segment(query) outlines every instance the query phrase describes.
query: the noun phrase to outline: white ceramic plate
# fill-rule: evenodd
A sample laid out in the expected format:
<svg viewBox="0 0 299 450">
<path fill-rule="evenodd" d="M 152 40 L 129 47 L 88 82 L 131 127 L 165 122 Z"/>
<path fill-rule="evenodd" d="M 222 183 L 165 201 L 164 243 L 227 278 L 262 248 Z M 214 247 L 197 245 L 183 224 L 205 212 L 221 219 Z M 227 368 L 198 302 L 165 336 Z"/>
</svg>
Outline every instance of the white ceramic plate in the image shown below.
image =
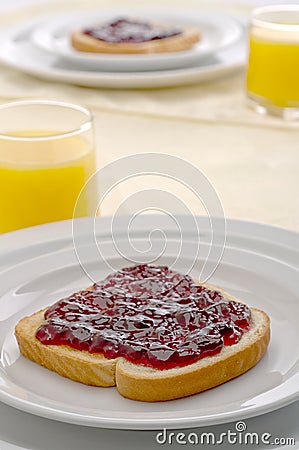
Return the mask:
<svg viewBox="0 0 299 450">
<path fill-rule="evenodd" d="M 249 304 L 266 310 L 271 317 L 272 337 L 267 354 L 257 366 L 242 376 L 214 389 L 185 399 L 155 404 L 130 401 L 121 397 L 115 388 L 104 389 L 84 386 L 63 378 L 21 357 L 13 333 L 14 325 L 22 317 L 50 304 L 62 296 L 87 285 L 89 281 L 76 260 L 73 249 L 70 222 L 52 224 L 1 236 L 0 244 L 3 251 L 2 262 L 11 266 L 0 273 L 0 346 L 1 352 L 0 375 L 0 400 L 15 407 L 34 414 L 62 421 L 98 427 L 133 429 L 159 429 L 162 425 L 169 428 L 184 428 L 222 423 L 263 414 L 286 405 L 298 399 L 299 373 L 298 343 L 299 333 L 297 319 L 299 314 L 298 281 L 299 270 L 298 263 L 299 234 L 264 226 L 256 237 L 257 225 L 233 221 L 228 223 L 228 241 L 223 260 L 211 280 L 244 300 Z M 136 242 L 143 242 L 152 228 L 158 225 L 170 235 L 167 250 L 161 261 L 169 265 L 173 259 L 173 249 L 177 249 L 176 235 L 169 223 L 160 216 L 148 216 L 139 221 L 138 229 L 135 229 Z M 101 248 L 110 263 L 117 267 L 127 264 L 117 253 L 111 240 L 109 219 L 99 219 L 98 226 Z M 80 245 L 85 251 L 86 261 L 90 268 L 98 267 L 98 278 L 108 274 L 109 268 L 95 259 L 93 249 L 86 246 L 89 236 L 83 233 L 89 223 L 87 219 L 80 220 Z M 198 218 L 203 248 L 208 234 L 207 222 Z M 125 241 L 123 220 L 116 231 L 116 236 Z M 189 262 L 185 257 L 180 262 L 180 268 L 183 272 Z M 194 244 L 191 232 L 187 240 L 190 249 Z M 5 253 L 5 247 L 12 249 Z M 184 227 L 184 220 L 179 222 Z"/>
<path fill-rule="evenodd" d="M 236 42 L 241 39 L 244 31 L 240 22 L 229 15 L 196 11 L 179 10 L 166 10 L 128 9 L 126 10 L 116 10 L 104 11 L 96 10 L 64 14 L 53 17 L 39 26 L 32 32 L 32 41 L 38 47 L 74 64 L 79 68 L 81 67 L 97 69 L 104 71 L 148 71 L 182 68 L 198 63 L 203 59 Z M 117 55 L 86 53 L 77 51 L 71 46 L 70 37 L 72 31 L 89 27 L 95 23 L 108 21 L 121 17 L 131 17 L 149 20 L 158 23 L 168 23 L 177 26 L 198 28 L 201 34 L 201 41 L 191 49 L 187 51 L 147 55 Z"/>
<path fill-rule="evenodd" d="M 47 450 L 80 450 L 84 449 L 93 450 L 152 450 L 160 448 L 179 450 L 183 448 L 189 449 L 211 450 L 214 446 L 205 442 L 201 445 L 179 445 L 170 433 L 174 432 L 176 437 L 183 432 L 187 438 L 189 433 L 196 433 L 199 437 L 205 433 L 213 433 L 216 439 L 227 434 L 229 429 L 232 433 L 236 432 L 236 423 L 230 423 L 199 428 L 172 430 L 168 432 L 167 444 L 159 446 L 156 442 L 156 436 L 163 428 L 162 421 L 159 430 L 138 431 L 101 429 L 61 423 L 32 415 L 12 408 L 0 402 L 0 450 L 26 450 L 30 449 Z M 294 450 L 298 449 L 299 435 L 298 419 L 299 415 L 299 401 L 286 407 L 265 415 L 245 420 L 246 431 L 238 435 L 242 437 L 248 432 L 256 433 L 259 437 L 259 445 L 245 445 L 240 446 L 229 444 L 226 438 L 219 448 L 223 450 L 243 449 L 268 450 L 272 448 L 276 450 Z M 294 439 L 297 445 L 285 443 L 288 438 Z M 269 437 L 268 443 L 261 441 L 266 432 Z M 282 438 L 280 444 L 270 445 L 278 438 Z"/>
<path fill-rule="evenodd" d="M 32 32 L 41 22 L 35 21 L 29 24 L 22 24 L 1 35 L 0 60 L 9 66 L 31 75 L 47 80 L 62 82 L 83 86 L 92 87 L 127 88 L 151 88 L 175 86 L 197 83 L 223 76 L 242 67 L 245 62 L 245 44 L 243 39 L 237 44 L 219 52 L 191 67 L 171 70 L 128 72 L 107 72 L 85 68 L 79 69 L 70 62 L 63 60 L 59 57 L 45 52 L 32 45 L 31 38 Z"/>
</svg>

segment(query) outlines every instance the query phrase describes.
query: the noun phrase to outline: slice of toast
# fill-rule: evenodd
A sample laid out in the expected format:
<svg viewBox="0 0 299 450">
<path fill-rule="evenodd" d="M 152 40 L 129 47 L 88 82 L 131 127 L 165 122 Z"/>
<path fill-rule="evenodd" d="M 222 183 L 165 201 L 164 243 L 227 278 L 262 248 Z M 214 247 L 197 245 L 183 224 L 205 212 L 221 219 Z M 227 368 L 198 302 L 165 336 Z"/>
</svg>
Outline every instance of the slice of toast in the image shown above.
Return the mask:
<svg viewBox="0 0 299 450">
<path fill-rule="evenodd" d="M 24 318 L 17 324 L 15 332 L 20 351 L 24 356 L 41 365 L 63 376 L 85 384 L 97 386 L 116 386 L 121 395 L 131 399 L 143 401 L 162 401 L 180 398 L 201 392 L 221 384 L 238 376 L 255 366 L 265 353 L 270 337 L 270 320 L 266 313 L 251 307 L 252 323 L 249 331 L 245 332 L 238 343 L 231 346 L 224 346 L 218 355 L 204 357 L 195 363 L 183 367 L 161 370 L 134 364 L 121 357 L 114 359 L 108 359 L 99 353 L 92 354 L 86 351 L 80 351 L 65 345 L 44 345 L 36 338 L 35 334 L 40 325 L 44 322 L 44 310 Z M 211 285 L 203 285 L 211 289 L 219 291 L 229 300 L 240 301 L 218 288 Z"/>
<path fill-rule="evenodd" d="M 71 43 L 72 47 L 81 52 L 112 54 L 146 54 L 163 53 L 183 51 L 189 49 L 200 40 L 200 34 L 197 28 L 188 27 L 182 30 L 180 34 L 159 39 L 142 42 L 109 42 L 95 38 L 95 37 L 85 34 L 83 30 L 76 30 L 71 35 Z M 167 27 L 161 25 L 161 27 L 167 29 Z"/>
</svg>

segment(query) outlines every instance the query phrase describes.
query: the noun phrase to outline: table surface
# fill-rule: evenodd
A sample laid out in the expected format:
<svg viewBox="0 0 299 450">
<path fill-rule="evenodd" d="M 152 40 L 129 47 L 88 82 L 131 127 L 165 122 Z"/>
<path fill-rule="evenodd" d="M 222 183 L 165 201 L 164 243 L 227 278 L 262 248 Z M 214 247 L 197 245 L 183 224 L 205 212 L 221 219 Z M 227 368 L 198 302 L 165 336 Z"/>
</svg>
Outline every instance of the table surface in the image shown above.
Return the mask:
<svg viewBox="0 0 299 450">
<path fill-rule="evenodd" d="M 192 86 L 160 90 L 132 91 L 128 90 L 88 89 L 44 82 L 1 66 L 0 77 L 0 102 L 23 98 L 44 98 L 65 99 L 84 104 L 92 109 L 95 120 L 98 163 L 100 167 L 122 156 L 145 152 L 169 153 L 186 159 L 204 172 L 217 190 L 227 216 L 276 225 L 299 231 L 298 199 L 299 195 L 299 125 L 257 115 L 247 107 L 244 91 L 244 70 L 223 79 Z M 8 450 L 26 448 L 44 450 L 63 450 L 83 448 L 88 434 L 89 449 L 140 448 L 140 433 L 89 429 L 68 425 L 64 425 L 16 411 L 0 403 L 0 450 Z M 124 5 L 120 0 L 75 1 L 19 0 L 0 0 L 0 27 L 11 27 L 14 23 L 58 11 L 95 5 L 106 7 Z M 169 189 L 185 202 L 194 213 L 201 213 L 202 209 L 195 201 L 190 191 L 164 180 L 139 180 L 130 180 L 117 187 L 102 208 L 102 214 L 107 215 L 113 214 L 117 206 L 129 195 L 137 190 L 148 187 L 154 183 L 157 188 Z M 298 433 L 299 403 L 264 417 L 247 420 L 248 424 L 254 431 L 264 430 L 290 436 Z M 154 0 L 150 4 L 170 7 L 205 7 L 236 13 L 246 17 L 252 5 L 270 3 L 270 1 L 217 1 L 185 0 L 183 6 L 179 0 Z M 154 442 L 154 433 L 144 431 L 142 438 L 144 448 L 160 448 Z M 127 5 L 140 6 L 137 0 L 127 0 Z M 227 426 L 217 426 L 217 432 L 225 431 Z M 17 430 L 12 425 L 17 421 L 19 425 Z M 277 446 L 282 449 L 297 447 Z M 177 444 L 169 448 L 181 448 Z"/>
</svg>

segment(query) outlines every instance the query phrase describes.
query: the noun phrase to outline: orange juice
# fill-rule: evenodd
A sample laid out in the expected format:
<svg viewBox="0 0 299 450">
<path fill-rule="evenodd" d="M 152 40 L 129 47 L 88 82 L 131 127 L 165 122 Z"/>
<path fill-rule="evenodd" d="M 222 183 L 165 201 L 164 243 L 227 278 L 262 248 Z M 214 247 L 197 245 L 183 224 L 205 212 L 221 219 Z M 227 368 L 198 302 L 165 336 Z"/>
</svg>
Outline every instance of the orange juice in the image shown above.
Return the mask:
<svg viewBox="0 0 299 450">
<path fill-rule="evenodd" d="M 42 139 L 43 136 L 55 136 L 57 132 L 50 130 L 36 130 L 32 131 L 20 131 L 8 134 L 13 138 L 0 140 L 0 232 L 5 232 L 21 228 L 49 222 L 72 218 L 75 204 L 80 191 L 88 179 L 96 170 L 94 151 L 86 139 L 81 136 L 66 136 L 56 139 Z M 96 202 L 96 192 L 80 203 L 82 209 L 75 214 L 83 216 L 88 215 L 90 202 Z M 18 136 L 27 137 L 41 137 L 41 139 L 24 140 L 12 139 Z"/>
<path fill-rule="evenodd" d="M 270 40 L 257 36 L 252 35 L 250 39 L 250 45 L 249 60 L 247 78 L 247 90 L 250 95 L 261 97 L 267 100 L 270 104 L 280 107 L 299 107 L 299 42 L 278 41 L 280 35 L 276 33 L 276 39 Z"/>
</svg>

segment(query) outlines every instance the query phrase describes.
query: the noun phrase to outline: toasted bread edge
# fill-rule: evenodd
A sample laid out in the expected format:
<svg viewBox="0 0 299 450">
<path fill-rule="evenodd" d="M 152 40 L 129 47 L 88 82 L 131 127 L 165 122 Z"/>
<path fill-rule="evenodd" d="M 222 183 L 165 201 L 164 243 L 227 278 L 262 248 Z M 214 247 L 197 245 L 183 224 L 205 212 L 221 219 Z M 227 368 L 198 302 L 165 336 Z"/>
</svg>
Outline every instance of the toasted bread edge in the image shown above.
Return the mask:
<svg viewBox="0 0 299 450">
<path fill-rule="evenodd" d="M 32 315 L 24 318 L 17 324 L 15 331 L 15 335 L 22 355 L 44 367 L 70 379 L 89 385 L 99 386 L 103 387 L 115 385 L 115 371 L 117 359 L 107 359 L 101 354 L 91 354 L 85 351 L 80 351 L 64 345 L 44 345 L 35 336 L 37 330 L 44 320 L 44 309 Z"/>
<path fill-rule="evenodd" d="M 266 351 L 270 338 L 270 320 L 265 312 L 255 309 L 251 309 L 253 320 L 252 329 L 245 333 L 237 344 L 223 347 L 220 353 L 214 356 L 204 358 L 193 364 L 179 368 L 163 370 L 137 366 L 124 359 L 119 360 L 116 367 L 116 385 L 122 396 L 135 400 L 151 402 L 171 400 L 196 394 L 224 383 L 246 372 L 258 363 Z"/>
</svg>

